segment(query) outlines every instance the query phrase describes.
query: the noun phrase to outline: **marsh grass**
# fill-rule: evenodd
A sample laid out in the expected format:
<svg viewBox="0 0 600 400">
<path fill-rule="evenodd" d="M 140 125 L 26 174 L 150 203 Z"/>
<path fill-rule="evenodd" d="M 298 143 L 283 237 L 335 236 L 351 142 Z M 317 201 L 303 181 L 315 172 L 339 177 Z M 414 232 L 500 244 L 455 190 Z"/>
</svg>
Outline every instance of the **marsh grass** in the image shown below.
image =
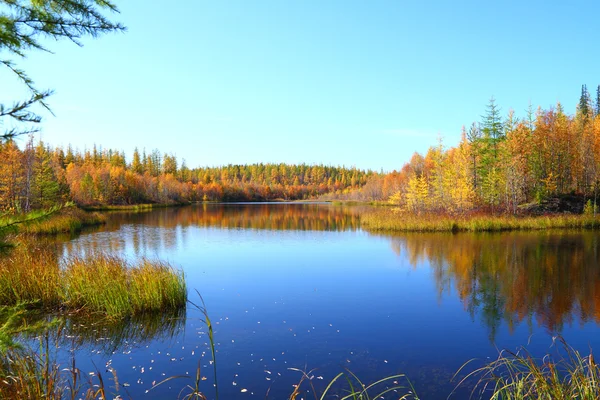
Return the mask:
<svg viewBox="0 0 600 400">
<path fill-rule="evenodd" d="M 175 270 L 164 262 L 142 259 L 132 265 L 120 257 L 103 254 L 99 254 L 83 258 L 75 257 L 67 260 L 64 270 L 64 302 L 69 308 L 82 309 L 93 312 L 99 312 L 115 318 L 147 312 L 158 312 L 181 308 L 185 306 L 187 298 L 187 291 L 183 274 Z"/>
<path fill-rule="evenodd" d="M 118 205 L 107 205 L 89 206 L 85 206 L 83 210 L 90 211 L 125 211 L 134 212 L 143 211 L 147 211 L 159 208 L 164 208 L 185 205 L 177 203 L 175 204 L 157 203 L 151 204 L 147 204 Z"/>
<path fill-rule="evenodd" d="M 360 380 L 358 376 L 348 369 L 338 374 L 329 382 L 324 390 L 319 392 L 313 384 L 313 370 L 307 372 L 296 368 L 290 368 L 291 371 L 299 372 L 301 376 L 299 383 L 295 385 L 294 389 L 288 400 L 297 400 L 298 396 L 303 397 L 303 385 L 309 385 L 309 390 L 316 400 L 323 400 L 332 396 L 342 400 L 367 400 L 384 399 L 387 394 L 393 395 L 393 399 L 406 400 L 420 400 L 414 389 L 410 381 L 404 374 L 388 376 L 370 384 L 366 384 Z M 399 385 L 400 380 L 406 381 L 406 386 Z M 337 390 L 335 394 L 330 393 L 333 389 Z M 343 386 L 339 387 L 338 381 Z"/>
<path fill-rule="evenodd" d="M 365 213 L 361 218 L 361 224 L 367 230 L 375 232 L 493 232 L 517 230 L 571 229 L 600 229 L 600 218 L 589 215 L 558 215 L 530 217 L 510 216 L 490 216 L 482 215 L 460 216 L 429 214 L 419 215 L 400 211 L 393 209 L 380 209 Z"/>
<path fill-rule="evenodd" d="M 4 400 L 23 399 L 39 399 L 60 400 L 64 399 L 103 400 L 114 398 L 106 386 L 102 373 L 97 370 L 91 374 L 84 374 L 76 367 L 74 357 L 69 367 L 63 368 L 55 360 L 51 354 L 51 348 L 48 333 L 39 338 L 40 347 L 38 351 L 28 348 L 16 348 L 4 353 L 0 353 L 0 399 Z M 113 369 L 109 369 L 114 381 L 114 392 L 118 393 L 119 388 L 116 373 Z"/>
<path fill-rule="evenodd" d="M 571 347 L 561 338 L 557 338 L 557 348 L 556 355 L 547 355 L 540 359 L 536 359 L 523 347 L 518 352 L 501 351 L 497 359 L 470 373 L 460 382 L 459 386 L 468 380 L 473 378 L 477 379 L 472 394 L 477 395 L 481 398 L 489 398 L 493 400 L 549 399 L 564 400 L 568 399 L 591 400 L 600 398 L 600 367 L 595 361 L 591 351 L 588 356 L 583 356 L 577 351 Z M 469 364 L 467 362 L 457 374 Z"/>
<path fill-rule="evenodd" d="M 35 303 L 48 309 L 54 309 L 59 307 L 62 301 L 61 296 L 63 284 L 61 280 L 62 274 L 55 252 L 46 248 L 18 243 L 11 251 L 0 259 L 0 305 L 12 306 L 21 303 Z"/>
<path fill-rule="evenodd" d="M 185 385 L 181 390 L 178 398 L 185 400 L 190 400 L 194 399 L 201 400 L 208 400 L 201 387 L 202 376 L 201 373 L 201 361 L 199 358 L 195 375 L 177 375 L 168 377 L 162 381 L 152 386 L 151 390 L 165 383 L 175 379 L 191 380 L 192 384 Z M 214 377 L 215 399 L 219 400 L 219 390 L 217 374 L 217 365 L 214 334 L 213 325 L 211 320 L 203 298 L 197 289 L 196 292 L 200 300 L 199 304 L 193 302 L 189 300 L 188 301 L 192 306 L 202 314 L 201 322 L 205 324 L 208 330 L 208 334 L 211 351 L 211 353 Z"/>
<path fill-rule="evenodd" d="M 155 313 L 185 308 L 187 297 L 187 290 L 183 274 L 166 263 L 144 259 L 131 263 L 120 257 L 101 253 L 69 258 L 61 264 L 55 250 L 24 245 L 19 245 L 0 261 L 0 305 L 13 305 L 24 302 L 34 302 L 47 311 L 59 311 L 93 313 L 98 313 L 110 318 L 119 318 L 146 313 Z"/>
<path fill-rule="evenodd" d="M 33 212 L 28 215 L 28 221 L 18 226 L 19 232 L 24 233 L 38 235 L 55 235 L 61 233 L 76 233 L 81 231 L 84 227 L 101 225 L 106 222 L 106 218 L 101 214 L 94 212 L 87 212 L 81 209 L 74 207 L 67 207 L 45 217 L 42 213 L 39 217 L 36 215 L 44 212 L 40 211 Z"/>
</svg>

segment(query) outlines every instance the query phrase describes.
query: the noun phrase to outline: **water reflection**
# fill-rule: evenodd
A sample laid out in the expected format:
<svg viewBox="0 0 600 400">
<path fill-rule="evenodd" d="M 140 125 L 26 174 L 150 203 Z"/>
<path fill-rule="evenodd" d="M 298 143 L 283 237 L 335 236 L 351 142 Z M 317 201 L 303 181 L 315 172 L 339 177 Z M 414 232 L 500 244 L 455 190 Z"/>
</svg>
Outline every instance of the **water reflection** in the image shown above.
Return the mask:
<svg viewBox="0 0 600 400">
<path fill-rule="evenodd" d="M 72 349 L 77 349 L 83 347 L 91 347 L 97 353 L 110 354 L 124 348 L 136 348 L 144 346 L 156 340 L 171 340 L 184 330 L 186 320 L 185 310 L 170 312 L 159 314 L 153 314 L 139 315 L 124 319 L 112 320 L 100 317 L 88 316 L 71 316 L 64 318 L 57 332 L 57 341 L 62 346 L 67 346 Z"/>
<path fill-rule="evenodd" d="M 600 267 L 598 234 L 593 232 L 561 233 L 554 232 L 535 233 L 486 234 L 409 234 L 392 238 L 392 248 L 400 256 L 405 257 L 415 269 L 429 263 L 433 272 L 439 296 L 454 289 L 473 318 L 477 314 L 489 330 L 490 341 L 494 339 L 503 320 L 512 332 L 519 323 L 525 322 L 532 327 L 534 323 L 545 328 L 551 334 L 560 333 L 566 324 L 573 323 L 600 322 Z"/>
<path fill-rule="evenodd" d="M 136 255 L 147 254 L 149 250 L 153 252 L 174 250 L 179 246 L 185 247 L 190 238 L 190 229 L 201 227 L 220 229 L 236 229 L 282 231 L 357 231 L 360 227 L 360 207 L 336 207 L 312 203 L 276 203 L 274 204 L 205 204 L 194 206 L 175 208 L 167 208 L 135 213 L 125 212 L 112 213 L 106 226 L 102 227 L 97 234 L 85 236 L 85 240 L 79 240 L 66 243 L 65 254 L 80 254 L 96 251 L 120 252 L 131 246 L 132 253 Z"/>
<path fill-rule="evenodd" d="M 324 231 L 336 231 L 355 230 L 360 228 L 359 209 L 355 207 L 331 207 L 313 203 L 241 204 L 203 204 L 197 206 L 159 209 L 151 212 L 131 213 L 118 213 L 111 215 L 109 229 L 113 229 L 124 223 L 135 223 L 166 228 L 187 227 L 191 226 L 229 228 L 279 230 Z"/>
</svg>

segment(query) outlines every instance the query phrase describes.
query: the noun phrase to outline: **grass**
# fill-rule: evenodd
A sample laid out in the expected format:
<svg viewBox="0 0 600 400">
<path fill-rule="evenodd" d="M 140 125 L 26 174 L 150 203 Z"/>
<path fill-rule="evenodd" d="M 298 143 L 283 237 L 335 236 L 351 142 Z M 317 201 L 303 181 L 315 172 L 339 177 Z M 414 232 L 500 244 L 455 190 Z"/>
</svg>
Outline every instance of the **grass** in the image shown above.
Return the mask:
<svg viewBox="0 0 600 400">
<path fill-rule="evenodd" d="M 189 400 L 194 399 L 203 400 L 207 400 L 207 398 L 200 387 L 202 379 L 201 370 L 201 360 L 198 360 L 195 377 L 187 374 L 183 375 L 171 376 L 153 386 L 151 390 L 165 383 L 174 379 L 187 379 L 192 380 L 193 384 L 186 385 L 180 392 L 180 396 L 183 400 Z M 219 400 L 219 390 L 217 374 L 217 365 L 214 334 L 213 327 L 210 317 L 203 298 L 197 290 L 196 290 L 201 302 L 199 305 L 189 300 L 187 301 L 202 314 L 203 318 L 201 320 L 206 326 L 208 330 L 208 336 L 210 344 L 212 361 L 214 376 L 215 399 Z"/>
<path fill-rule="evenodd" d="M 391 207 L 389 202 L 385 201 L 370 201 L 348 200 L 331 200 L 331 204 L 335 206 L 363 206 L 386 207 Z"/>
<path fill-rule="evenodd" d="M 84 210 L 89 211 L 146 211 L 158 208 L 163 208 L 179 206 L 183 205 L 186 203 L 162 204 L 157 203 L 153 204 L 148 203 L 148 204 L 117 205 L 109 205 L 87 206 L 83 207 Z"/>
<path fill-rule="evenodd" d="M 562 338 L 558 338 L 558 347 L 556 356 L 547 355 L 541 359 L 536 359 L 524 348 L 517 352 L 501 351 L 497 359 L 467 375 L 458 385 L 473 377 L 478 379 L 473 391 L 473 395 L 498 400 L 545 399 L 561 400 L 565 399 L 594 400 L 600 398 L 600 367 L 595 361 L 591 351 L 588 356 L 583 356 L 577 351 L 568 345 Z"/>
<path fill-rule="evenodd" d="M 97 313 L 113 318 L 184 308 L 187 300 L 187 291 L 183 273 L 162 262 L 142 259 L 132 263 L 120 257 L 104 254 L 94 254 L 83 257 L 74 257 L 61 262 L 53 250 L 45 248 L 37 248 L 21 244 L 3 258 L 0 264 L 0 305 L 13 305 L 24 302 L 37 302 L 44 310 L 69 311 L 81 311 L 87 313 Z"/>
<path fill-rule="evenodd" d="M 142 259 L 133 265 L 119 257 L 101 254 L 90 257 L 77 257 L 67 260 L 63 274 L 65 303 L 71 308 L 82 309 L 93 312 L 98 312 L 114 317 L 177 309 L 185 306 L 187 298 L 187 291 L 183 275 L 164 262 Z"/>
<path fill-rule="evenodd" d="M 525 400 L 532 399 L 565 400 L 569 399 L 590 400 L 600 398 L 600 367 L 595 361 L 593 355 L 583 356 L 560 338 L 555 338 L 556 352 L 537 360 L 524 347 L 517 352 L 501 351 L 496 359 L 468 373 L 459 381 L 457 388 L 465 386 L 472 387 L 470 399 L 510 400 Z M 63 368 L 53 359 L 50 349 L 50 336 L 47 332 L 40 337 L 40 351 L 14 346 L 8 351 L 0 349 L 0 399 L 31 398 L 61 399 L 66 398 L 103 399 L 110 398 L 101 373 L 97 371 L 85 376 L 75 365 L 74 359 L 69 367 Z M 387 376 L 372 383 L 363 382 L 356 374 L 346 369 L 327 382 L 323 389 L 316 389 L 313 372 L 289 368 L 302 375 L 287 399 L 296 400 L 309 397 L 318 400 L 333 398 L 344 400 L 368 400 L 383 399 L 416 400 L 420 399 L 409 379 L 403 374 Z M 172 376 L 153 386 L 154 388 L 172 380 L 183 378 L 192 380 L 192 384 L 185 385 L 179 393 L 179 398 L 205 400 L 209 397 L 201 390 L 201 360 L 199 360 L 195 376 L 188 375 Z M 201 306 L 195 305 L 201 312 L 208 328 L 214 369 L 214 391 L 218 400 L 217 371 L 212 326 L 203 300 Z M 114 369 L 108 368 L 113 377 L 115 391 L 119 389 L 117 373 Z M 471 362 L 462 366 L 454 376 L 464 375 Z M 14 308 L 14 315 L 19 315 L 23 310 L 21 305 Z M 453 398 L 454 391 L 447 398 Z M 3 327 L 0 323 L 0 334 Z M 265 399 L 269 398 L 268 390 Z"/>
<path fill-rule="evenodd" d="M 147 314 L 115 321 L 106 319 L 96 320 L 79 315 L 57 318 L 50 320 L 44 314 L 28 311 L 28 304 L 20 304 L 13 307 L 0 307 L 0 399 L 49 399 L 53 400 L 72 399 L 104 399 L 123 398 L 118 396 L 120 387 L 116 370 L 108 365 L 106 371 L 113 384 L 109 388 L 101 372 L 97 369 L 90 373 L 83 373 L 75 364 L 75 357 L 71 356 L 71 362 L 58 363 L 58 348 L 70 348 L 71 354 L 84 343 L 93 343 L 97 349 L 99 337 L 111 337 L 110 341 L 101 340 L 100 343 L 106 343 L 110 346 L 102 350 L 110 356 L 124 343 L 145 343 L 158 337 L 169 337 L 186 322 L 183 313 L 162 313 L 158 315 Z M 39 344 L 36 348 L 36 340 Z"/>
<path fill-rule="evenodd" d="M 0 227 L 6 226 L 19 233 L 38 235 L 53 235 L 61 233 L 77 233 L 87 226 L 96 226 L 106 223 L 105 217 L 97 213 L 90 213 L 78 208 L 72 206 L 68 206 L 63 208 L 58 207 L 48 210 L 41 210 L 35 211 L 25 214 L 11 215 L 0 218 Z"/>
<path fill-rule="evenodd" d="M 411 383 L 405 375 L 401 374 L 385 377 L 375 382 L 368 384 L 362 382 L 357 375 L 347 369 L 343 372 L 338 374 L 329 382 L 324 390 L 320 392 L 316 390 L 313 384 L 313 378 L 312 371 L 307 372 L 296 368 L 289 369 L 301 373 L 301 378 L 298 384 L 294 385 L 294 389 L 288 400 L 297 400 L 299 395 L 302 400 L 304 391 L 302 385 L 306 383 L 309 387 L 308 391 L 311 392 L 315 399 L 320 400 L 334 397 L 343 400 L 366 400 L 385 399 L 387 394 L 392 394 L 394 399 L 405 400 L 420 400 Z M 403 386 L 399 384 L 399 380 L 406 380 L 408 386 Z M 338 381 L 346 384 L 340 388 L 335 388 Z M 329 396 L 330 392 L 335 389 L 338 391 Z"/>
<path fill-rule="evenodd" d="M 102 374 L 98 371 L 88 374 L 84 374 L 76 367 L 74 358 L 72 358 L 71 365 L 66 368 L 57 363 L 52 355 L 49 337 L 46 332 L 39 340 L 40 345 L 37 351 L 30 348 L 13 349 L 7 352 L 0 353 L 0 399 L 39 399 L 60 400 L 64 399 L 103 400 L 116 398 L 107 391 Z M 117 376 L 115 369 L 109 368 L 107 371 L 112 373 L 115 382 L 114 391 L 118 392 Z"/>
<path fill-rule="evenodd" d="M 600 229 L 600 218 L 586 215 L 561 215 L 520 217 L 516 216 L 487 216 L 483 215 L 465 216 L 457 216 L 428 214 L 418 215 L 393 209 L 370 211 L 361 216 L 361 225 L 367 230 L 375 232 L 493 232 L 517 230 L 571 229 Z"/>
</svg>

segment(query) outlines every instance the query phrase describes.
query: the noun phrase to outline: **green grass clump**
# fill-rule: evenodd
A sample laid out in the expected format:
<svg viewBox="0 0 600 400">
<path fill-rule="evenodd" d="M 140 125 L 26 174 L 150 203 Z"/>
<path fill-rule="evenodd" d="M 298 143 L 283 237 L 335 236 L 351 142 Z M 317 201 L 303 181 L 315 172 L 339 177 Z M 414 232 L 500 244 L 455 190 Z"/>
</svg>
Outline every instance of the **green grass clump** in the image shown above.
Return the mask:
<svg viewBox="0 0 600 400">
<path fill-rule="evenodd" d="M 129 270 L 130 274 L 130 283 L 129 288 L 131 304 L 135 314 L 144 311 L 161 311 L 166 308 L 171 309 L 177 309 L 186 304 L 187 300 L 187 291 L 183 274 L 178 273 L 166 263 L 158 261 L 151 261 L 143 258 L 135 267 Z"/>
<path fill-rule="evenodd" d="M 0 260 L 0 305 L 13 305 L 24 302 L 35 302 L 47 310 L 83 311 L 90 313 L 101 313 L 110 318 L 117 318 L 145 313 L 159 312 L 184 308 L 187 300 L 187 290 L 183 273 L 163 262 L 144 259 L 131 263 L 120 257 L 104 254 L 94 254 L 83 257 L 72 257 L 61 264 L 57 255 L 50 249 L 38 249 L 22 244 Z"/>
<path fill-rule="evenodd" d="M 89 311 L 100 312 L 112 317 L 119 317 L 127 315 L 134 315 L 146 312 L 157 312 L 169 309 L 177 309 L 185 306 L 187 298 L 187 291 L 183 275 L 165 263 L 143 259 L 134 264 L 130 264 L 121 258 L 103 254 L 82 258 L 76 257 L 68 260 L 65 268 L 66 288 L 66 301 L 71 308 L 84 308 Z"/>
<path fill-rule="evenodd" d="M 429 214 L 423 214 L 419 215 L 411 213 L 399 211 L 395 209 L 381 209 L 368 212 L 361 216 L 361 224 L 367 230 L 377 232 L 491 232 L 519 230 L 568 229 L 600 229 L 600 218 L 592 215 L 568 215 L 534 216 L 523 217 L 519 216 L 488 216 L 484 215 L 460 216 Z"/>
</svg>

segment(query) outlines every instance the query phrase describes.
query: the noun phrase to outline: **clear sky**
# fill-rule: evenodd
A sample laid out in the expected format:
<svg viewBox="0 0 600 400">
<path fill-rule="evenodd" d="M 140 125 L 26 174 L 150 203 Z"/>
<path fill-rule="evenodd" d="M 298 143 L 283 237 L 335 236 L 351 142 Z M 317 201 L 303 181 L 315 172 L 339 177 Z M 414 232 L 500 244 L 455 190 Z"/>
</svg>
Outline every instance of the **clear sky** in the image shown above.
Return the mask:
<svg viewBox="0 0 600 400">
<path fill-rule="evenodd" d="M 68 42 L 48 43 L 54 54 L 36 52 L 18 63 L 33 77 L 39 87 L 56 89 L 49 102 L 55 114 L 44 118 L 42 139 L 50 144 L 89 148 L 95 143 L 105 148 L 124 149 L 129 159 L 134 147 L 173 153 L 193 166 L 262 162 L 319 163 L 388 170 L 399 169 L 415 151 L 424 152 L 442 135 L 445 145 L 457 145 L 462 126 L 480 119 L 492 94 L 505 114 L 511 107 L 522 117 L 529 102 L 547 108 L 559 101 L 573 114 L 583 83 L 594 93 L 600 81 L 600 56 L 597 26 L 600 4 L 595 1 L 515 1 L 251 0 L 225 1 L 181 0 L 175 1 L 115 0 L 122 13 L 114 18 L 129 27 L 126 33 L 85 40 L 83 49 Z M 23 88 L 5 71 L 0 71 L 0 101 L 8 103 L 23 97 Z"/>
</svg>

